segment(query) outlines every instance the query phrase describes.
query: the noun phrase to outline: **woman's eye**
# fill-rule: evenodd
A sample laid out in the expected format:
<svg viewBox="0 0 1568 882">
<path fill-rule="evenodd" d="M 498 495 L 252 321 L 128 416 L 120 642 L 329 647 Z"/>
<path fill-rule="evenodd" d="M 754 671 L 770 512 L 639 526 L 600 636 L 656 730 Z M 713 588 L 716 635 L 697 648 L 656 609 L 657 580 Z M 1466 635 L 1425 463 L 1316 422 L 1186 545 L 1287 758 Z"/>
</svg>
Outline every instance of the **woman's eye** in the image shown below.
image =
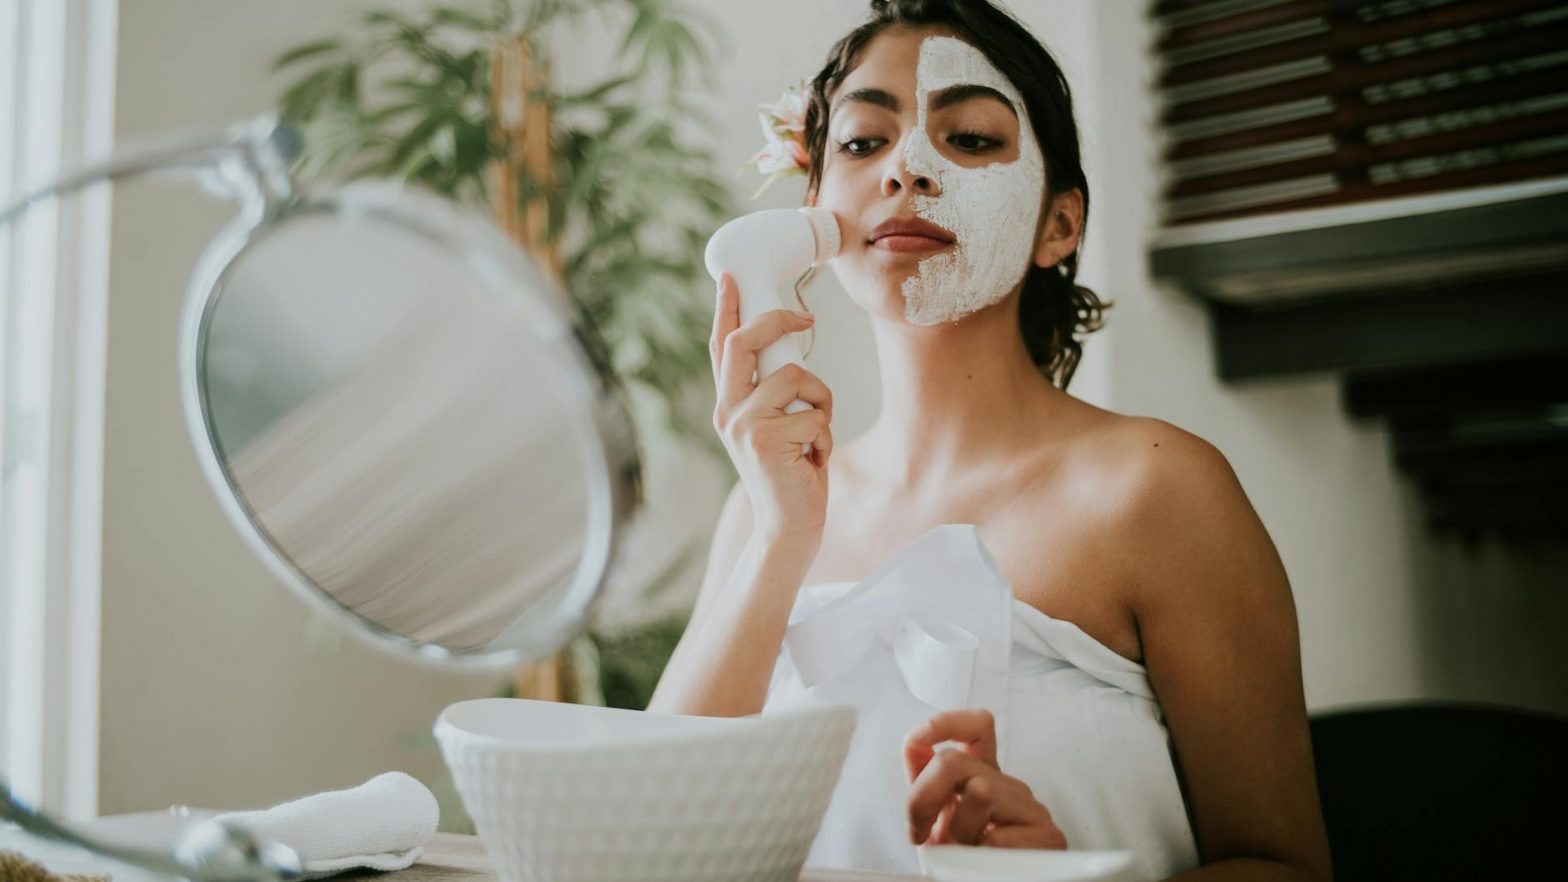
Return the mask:
<svg viewBox="0 0 1568 882">
<path fill-rule="evenodd" d="M 879 139 L 857 138 L 852 138 L 839 142 L 838 149 L 840 153 L 844 153 L 853 156 L 862 156 L 870 152 L 873 148 L 869 146 L 863 146 L 857 149 L 856 145 L 868 145 L 873 141 Z"/>
<path fill-rule="evenodd" d="M 958 132 L 949 137 L 949 141 L 962 149 L 973 152 L 981 152 L 994 146 L 999 146 L 1001 142 L 977 132 Z"/>
</svg>

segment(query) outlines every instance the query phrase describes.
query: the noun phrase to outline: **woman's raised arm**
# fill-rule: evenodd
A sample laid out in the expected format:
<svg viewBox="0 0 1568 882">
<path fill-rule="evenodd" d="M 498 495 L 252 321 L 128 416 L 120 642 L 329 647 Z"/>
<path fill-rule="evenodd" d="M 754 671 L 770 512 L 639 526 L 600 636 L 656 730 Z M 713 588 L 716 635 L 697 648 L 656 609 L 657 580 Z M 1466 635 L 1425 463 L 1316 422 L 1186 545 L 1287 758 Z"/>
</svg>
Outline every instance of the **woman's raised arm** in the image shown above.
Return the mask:
<svg viewBox="0 0 1568 882">
<path fill-rule="evenodd" d="M 799 586 L 819 550 L 827 498 L 828 460 L 833 448 L 831 431 L 832 395 L 825 382 L 793 362 L 753 382 L 759 370 L 758 352 L 787 333 L 808 327 L 811 319 L 785 309 L 767 311 L 741 325 L 738 290 L 727 272 L 719 281 L 710 349 L 716 385 L 714 425 L 741 478 L 724 505 L 695 611 L 649 703 L 651 711 L 718 716 L 745 716 L 761 711 Z M 798 398 L 814 406 L 789 414 L 784 407 Z M 804 441 L 813 443 L 811 458 L 803 455 Z"/>
</svg>

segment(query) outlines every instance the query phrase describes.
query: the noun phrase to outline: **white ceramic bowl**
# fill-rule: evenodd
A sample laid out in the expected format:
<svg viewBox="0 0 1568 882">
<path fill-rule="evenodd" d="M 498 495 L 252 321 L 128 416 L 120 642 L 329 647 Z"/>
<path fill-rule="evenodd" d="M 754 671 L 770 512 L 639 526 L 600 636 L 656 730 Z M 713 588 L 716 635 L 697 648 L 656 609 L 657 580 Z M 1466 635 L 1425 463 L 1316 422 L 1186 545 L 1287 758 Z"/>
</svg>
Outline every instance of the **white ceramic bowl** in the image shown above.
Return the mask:
<svg viewBox="0 0 1568 882">
<path fill-rule="evenodd" d="M 463 701 L 446 708 L 435 723 L 435 735 L 458 792 L 503 882 L 748 882 L 796 882 L 837 781 L 856 719 L 851 707 L 816 708 L 739 719 L 671 715 L 520 699 L 497 698 Z"/>
</svg>

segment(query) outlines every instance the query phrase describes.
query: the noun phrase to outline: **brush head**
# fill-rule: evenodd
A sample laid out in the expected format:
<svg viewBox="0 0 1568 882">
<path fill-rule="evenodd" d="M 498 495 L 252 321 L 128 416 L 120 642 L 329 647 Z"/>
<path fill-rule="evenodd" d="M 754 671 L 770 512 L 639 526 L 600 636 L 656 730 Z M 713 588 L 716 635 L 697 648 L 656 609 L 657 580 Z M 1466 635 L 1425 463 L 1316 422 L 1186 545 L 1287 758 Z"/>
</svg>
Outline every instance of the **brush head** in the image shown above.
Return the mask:
<svg viewBox="0 0 1568 882">
<path fill-rule="evenodd" d="M 840 227 L 835 215 L 827 209 L 805 207 L 797 209 L 765 209 L 736 218 L 720 227 L 709 240 L 704 256 L 704 264 L 715 281 L 727 270 L 744 289 L 777 291 L 782 286 L 791 284 L 809 268 L 823 263 L 838 255 L 841 247 Z"/>
<path fill-rule="evenodd" d="M 841 250 L 842 238 L 840 227 L 835 215 L 828 209 L 816 207 L 802 207 L 797 209 L 807 217 L 811 225 L 816 244 L 816 251 L 812 266 L 819 265 L 837 256 Z"/>
</svg>

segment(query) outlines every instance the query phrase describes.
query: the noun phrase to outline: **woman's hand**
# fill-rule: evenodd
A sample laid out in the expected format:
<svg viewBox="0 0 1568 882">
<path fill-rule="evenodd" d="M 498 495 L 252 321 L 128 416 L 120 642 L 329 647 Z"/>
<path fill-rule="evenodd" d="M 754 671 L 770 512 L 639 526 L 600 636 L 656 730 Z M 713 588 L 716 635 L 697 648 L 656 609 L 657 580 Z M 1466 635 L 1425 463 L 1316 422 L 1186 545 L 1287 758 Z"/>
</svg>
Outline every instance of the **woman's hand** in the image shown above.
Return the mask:
<svg viewBox="0 0 1568 882">
<path fill-rule="evenodd" d="M 833 443 L 831 431 L 832 395 L 825 383 L 810 371 L 790 363 L 754 384 L 751 377 L 758 367 L 758 353 L 785 334 L 810 328 L 811 321 L 788 309 L 769 310 L 740 327 L 739 289 L 727 272 L 721 276 L 710 348 L 718 395 L 713 420 L 752 503 L 754 534 L 769 540 L 781 538 L 800 539 L 809 544 L 819 541 L 825 520 L 827 497 L 827 464 Z M 785 407 L 798 398 L 815 406 L 809 410 L 786 414 Z M 809 459 L 803 452 L 806 441 L 814 448 Z"/>
<path fill-rule="evenodd" d="M 939 714 L 907 733 L 902 750 L 907 774 L 912 783 L 907 808 L 912 843 L 987 845 L 997 847 L 1065 849 L 1068 843 L 1045 806 L 1036 800 L 1026 783 L 1002 773 L 997 765 L 995 724 L 991 713 L 983 709 L 960 709 Z M 950 740 L 963 746 L 935 751 L 935 745 Z"/>
</svg>

